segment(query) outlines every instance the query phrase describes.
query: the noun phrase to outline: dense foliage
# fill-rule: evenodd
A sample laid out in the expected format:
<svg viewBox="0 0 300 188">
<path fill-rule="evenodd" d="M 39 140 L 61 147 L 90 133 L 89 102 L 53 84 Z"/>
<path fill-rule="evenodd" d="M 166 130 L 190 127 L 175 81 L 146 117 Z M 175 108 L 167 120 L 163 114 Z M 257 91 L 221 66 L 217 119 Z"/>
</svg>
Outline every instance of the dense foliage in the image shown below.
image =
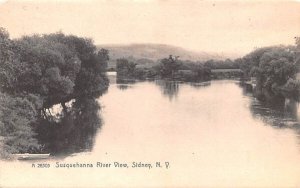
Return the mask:
<svg viewBox="0 0 300 188">
<path fill-rule="evenodd" d="M 205 60 L 204 65 L 207 67 L 211 69 L 239 69 L 240 62 L 239 59 L 238 59 L 234 61 L 230 60 L 231 59 L 221 60 L 212 60 L 214 59 L 206 61 Z"/>
<path fill-rule="evenodd" d="M 2 143 L 3 150 L 1 154 L 20 152 L 33 152 L 39 149 L 39 145 L 36 139 L 35 140 L 34 124 L 37 118 L 38 113 L 33 104 L 28 99 L 20 97 L 12 97 L 6 94 L 0 93 L 0 131 L 1 137 L 4 137 L 4 143 Z"/>
<path fill-rule="evenodd" d="M 206 80 L 210 78 L 211 73 L 210 68 L 200 63 L 190 62 L 184 62 L 180 60 L 178 56 L 175 57 L 171 55 L 167 58 L 164 58 L 159 61 L 159 63 L 149 68 L 147 67 L 139 68 L 136 63 L 131 62 L 126 59 L 117 59 L 117 74 L 119 78 L 128 79 L 165 79 L 185 81 L 197 81 Z"/>
<path fill-rule="evenodd" d="M 296 80 L 296 73 L 298 72 L 297 57 L 297 49 L 294 47 L 277 46 L 275 47 L 270 47 L 262 48 L 258 49 L 243 57 L 241 67 L 246 77 L 251 77 L 255 78 L 256 82 L 256 94 L 262 98 L 267 95 L 272 96 L 280 96 L 291 97 L 292 94 L 294 98 L 297 97 L 299 93 L 300 85 L 299 81 Z"/>
<path fill-rule="evenodd" d="M 135 63 L 124 58 L 120 59 L 117 59 L 116 69 L 117 71 L 117 75 L 120 77 L 124 77 L 125 79 L 125 77 L 130 79 L 131 78 L 135 78 L 136 74 L 136 63 Z"/>
<path fill-rule="evenodd" d="M 0 114 L 2 117 L 0 120 L 0 137 L 4 138 L 4 145 L 7 152 L 21 152 L 38 150 L 38 144 L 35 138 L 37 125 L 36 120 L 40 118 L 47 118 L 49 109 L 55 104 L 61 104 L 65 109 L 65 103 L 71 99 L 86 96 L 98 96 L 105 92 L 108 86 L 108 80 L 105 73 L 109 57 L 107 50 L 103 49 L 98 51 L 92 40 L 71 35 L 65 35 L 61 33 L 42 35 L 25 36 L 19 39 L 11 40 L 7 31 L 0 27 L 0 101 L 1 105 Z"/>
</svg>

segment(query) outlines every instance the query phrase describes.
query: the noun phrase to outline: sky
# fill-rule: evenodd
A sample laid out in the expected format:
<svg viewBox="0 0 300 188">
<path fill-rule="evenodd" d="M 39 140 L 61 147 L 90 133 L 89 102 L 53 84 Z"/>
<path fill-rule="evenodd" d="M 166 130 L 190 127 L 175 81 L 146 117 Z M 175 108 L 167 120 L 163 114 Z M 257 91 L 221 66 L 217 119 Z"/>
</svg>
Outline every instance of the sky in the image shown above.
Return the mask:
<svg viewBox="0 0 300 188">
<path fill-rule="evenodd" d="M 224 53 L 245 54 L 256 48 L 280 44 L 291 45 L 295 44 L 295 37 L 300 35 L 300 1 L 269 0 L 260 1 L 256 0 L 252 1 L 196 0 L 77 0 L 17 0 L 0 0 L 0 26 L 8 30 L 12 38 L 17 38 L 23 35 L 41 34 L 61 31 L 67 34 L 74 34 L 79 36 L 92 38 L 96 44 L 120 44 L 143 43 L 154 43 L 174 45 L 195 51 L 200 51 Z"/>
</svg>

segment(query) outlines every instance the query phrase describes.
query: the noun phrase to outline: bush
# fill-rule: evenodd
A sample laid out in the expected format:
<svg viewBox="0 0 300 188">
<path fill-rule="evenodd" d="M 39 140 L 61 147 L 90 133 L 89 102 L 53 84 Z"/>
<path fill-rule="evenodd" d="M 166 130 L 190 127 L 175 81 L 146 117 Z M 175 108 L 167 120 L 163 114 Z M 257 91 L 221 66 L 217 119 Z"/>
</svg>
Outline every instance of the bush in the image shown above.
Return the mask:
<svg viewBox="0 0 300 188">
<path fill-rule="evenodd" d="M 5 137 L 2 141 L 2 145 L 4 150 L 9 153 L 25 152 L 29 152 L 29 151 L 33 152 L 39 150 L 40 146 L 35 138 L 36 135 L 34 131 L 34 123 L 36 119 L 38 114 L 35 109 L 35 105 L 26 98 L 16 97 L 11 97 L 8 95 L 0 93 L 0 137 Z"/>
</svg>

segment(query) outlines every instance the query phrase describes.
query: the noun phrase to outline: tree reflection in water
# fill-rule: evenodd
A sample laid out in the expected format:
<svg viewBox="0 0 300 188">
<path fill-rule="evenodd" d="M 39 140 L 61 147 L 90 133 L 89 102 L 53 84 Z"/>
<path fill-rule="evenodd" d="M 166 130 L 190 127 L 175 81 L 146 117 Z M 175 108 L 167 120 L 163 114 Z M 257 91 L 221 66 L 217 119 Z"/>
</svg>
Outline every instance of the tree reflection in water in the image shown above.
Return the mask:
<svg viewBox="0 0 300 188">
<path fill-rule="evenodd" d="M 160 80 L 156 80 L 155 83 L 160 89 L 163 95 L 169 98 L 170 101 L 177 98 L 179 90 L 179 82 L 177 81 L 170 81 Z"/>
<path fill-rule="evenodd" d="M 211 85 L 211 82 L 184 82 L 174 81 L 160 80 L 156 80 L 155 83 L 160 89 L 163 95 L 169 98 L 170 101 L 177 98 L 180 88 L 180 84 L 188 85 L 196 89 L 201 89 L 203 88 Z"/>
<path fill-rule="evenodd" d="M 131 88 L 132 88 L 133 84 L 137 83 L 136 82 L 135 80 L 126 80 L 118 79 L 116 80 L 117 88 L 123 91 L 128 89 Z"/>
<path fill-rule="evenodd" d="M 202 89 L 203 88 L 211 85 L 211 82 L 209 81 L 205 81 L 207 82 L 189 82 L 188 84 L 194 88 L 198 89 Z"/>
<path fill-rule="evenodd" d="M 294 99 L 282 97 L 283 96 L 270 97 L 266 100 L 265 101 L 259 100 L 253 96 L 253 91 L 255 90 L 248 85 L 241 85 L 241 86 L 243 90 L 243 94 L 250 97 L 251 98 L 250 105 L 250 110 L 253 116 L 260 119 L 266 123 L 277 127 L 292 127 L 296 129 L 300 128 L 300 118 L 298 113 L 298 109 L 299 103 Z"/>
<path fill-rule="evenodd" d="M 38 139 L 44 147 L 44 152 L 49 152 L 52 154 L 68 154 L 85 151 L 89 151 L 92 149 L 97 131 L 102 125 L 102 121 L 99 115 L 100 106 L 99 105 L 95 98 L 79 98 L 74 101 L 71 106 L 61 112 L 60 120 L 56 121 L 44 119 L 41 119 L 39 123 L 38 134 L 39 135 Z"/>
<path fill-rule="evenodd" d="M 132 87 L 129 85 L 123 84 L 119 84 L 118 83 L 117 88 L 123 91 L 128 89 Z"/>
</svg>

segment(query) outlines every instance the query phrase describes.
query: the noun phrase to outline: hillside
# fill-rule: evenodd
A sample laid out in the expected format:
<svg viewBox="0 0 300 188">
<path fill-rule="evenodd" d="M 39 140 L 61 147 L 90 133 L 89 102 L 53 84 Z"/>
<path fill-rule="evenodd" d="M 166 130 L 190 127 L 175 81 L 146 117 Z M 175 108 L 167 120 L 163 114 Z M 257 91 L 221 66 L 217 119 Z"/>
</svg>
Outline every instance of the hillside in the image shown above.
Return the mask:
<svg viewBox="0 0 300 188">
<path fill-rule="evenodd" d="M 187 50 L 183 48 L 169 45 L 161 44 L 132 44 L 128 45 L 98 45 L 98 48 L 104 48 L 109 50 L 109 52 L 111 60 L 115 60 L 119 58 L 128 58 L 134 60 L 142 59 L 147 60 L 157 61 L 158 60 L 167 57 L 172 54 L 172 55 L 179 56 L 181 60 L 202 61 L 208 60 L 211 59 L 226 59 L 226 57 L 218 54 L 217 53 L 195 52 Z"/>
</svg>

